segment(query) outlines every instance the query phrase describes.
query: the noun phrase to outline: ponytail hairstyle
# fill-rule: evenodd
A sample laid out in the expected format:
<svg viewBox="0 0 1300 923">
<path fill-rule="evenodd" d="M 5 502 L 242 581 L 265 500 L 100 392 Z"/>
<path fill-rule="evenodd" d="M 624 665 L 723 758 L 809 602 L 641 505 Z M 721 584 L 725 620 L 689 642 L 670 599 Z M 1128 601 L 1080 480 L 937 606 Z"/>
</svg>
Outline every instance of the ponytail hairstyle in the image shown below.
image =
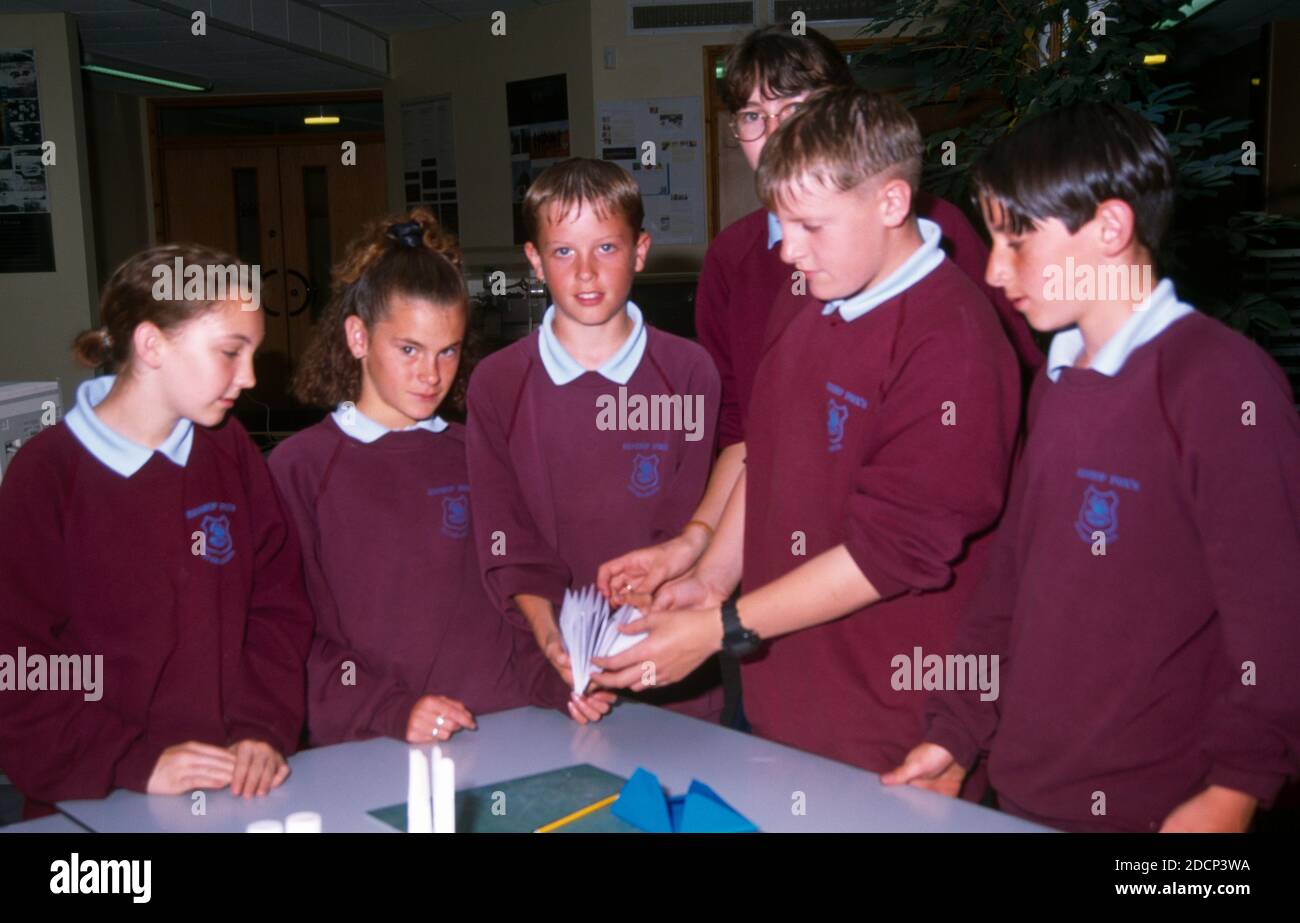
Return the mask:
<svg viewBox="0 0 1300 923">
<path fill-rule="evenodd" d="M 345 401 L 358 401 L 361 388 L 361 361 L 353 356 L 346 340 L 345 319 L 354 315 L 360 318 L 368 332 L 387 315 L 392 296 L 425 299 L 440 307 L 465 312 L 467 340 L 469 331 L 469 302 L 460 251 L 455 237 L 441 228 L 431 212 L 419 206 L 404 215 L 389 216 L 368 223 L 359 236 L 352 241 L 343 260 L 333 270 L 333 294 L 294 375 L 292 386 L 294 396 L 304 404 L 332 408 Z M 457 412 L 463 408 L 469 365 L 464 347 L 458 372 L 444 402 Z"/>
<path fill-rule="evenodd" d="M 119 266 L 103 290 L 100 301 L 101 327 L 84 331 L 76 337 L 72 349 L 77 362 L 92 368 L 105 367 L 111 373 L 117 373 L 129 363 L 134 330 L 140 323 L 150 322 L 165 332 L 172 330 L 212 309 L 215 301 L 183 299 L 179 281 L 173 291 L 174 299 L 155 298 L 155 288 L 159 280 L 154 270 L 161 265 L 171 271 L 179 258 L 184 266 L 219 267 L 223 269 L 241 264 L 229 253 L 197 243 L 169 243 L 148 248 L 132 256 Z"/>
</svg>

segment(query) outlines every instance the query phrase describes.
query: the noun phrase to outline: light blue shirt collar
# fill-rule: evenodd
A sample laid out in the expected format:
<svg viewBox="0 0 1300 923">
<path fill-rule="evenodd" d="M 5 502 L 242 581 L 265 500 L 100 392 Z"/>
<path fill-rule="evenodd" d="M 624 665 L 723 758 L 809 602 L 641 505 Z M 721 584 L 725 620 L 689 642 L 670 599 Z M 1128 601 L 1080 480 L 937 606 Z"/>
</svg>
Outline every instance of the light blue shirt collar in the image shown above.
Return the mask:
<svg viewBox="0 0 1300 923">
<path fill-rule="evenodd" d="M 1131 354 L 1138 348 L 1156 337 L 1171 324 L 1194 310 L 1191 306 L 1178 300 L 1172 280 L 1164 279 L 1159 283 L 1146 300 L 1134 308 L 1132 315 L 1124 324 L 1094 355 L 1088 366 L 1091 370 L 1110 377 L 1117 375 Z M 1072 366 L 1084 349 L 1083 335 L 1076 326 L 1057 333 L 1049 346 L 1047 376 L 1056 383 L 1063 368 Z"/>
<path fill-rule="evenodd" d="M 354 407 L 340 404 L 331 415 L 336 424 L 348 436 L 366 444 L 371 444 L 391 432 L 408 432 L 420 429 L 424 429 L 436 434 L 446 430 L 448 423 L 436 415 L 401 430 L 391 430 Z"/>
<path fill-rule="evenodd" d="M 94 378 L 84 382 L 78 387 L 74 406 L 65 416 L 64 421 L 73 435 L 95 458 L 123 477 L 130 478 L 147 463 L 155 451 L 162 453 L 168 460 L 181 467 L 186 467 L 193 440 L 193 421 L 182 417 L 161 445 L 155 450 L 131 441 L 108 426 L 98 417 L 93 408 L 101 402 L 112 389 L 117 376 L 109 375 Z"/>
<path fill-rule="evenodd" d="M 774 212 L 769 211 L 767 214 L 768 236 L 768 249 L 770 250 L 783 240 L 783 230 L 779 220 Z"/>
<path fill-rule="evenodd" d="M 647 335 L 642 313 L 632 301 L 626 303 L 627 312 L 633 323 L 633 328 L 627 339 L 613 355 L 595 372 L 617 384 L 626 385 L 636 370 L 645 352 Z M 564 348 L 554 333 L 554 317 L 557 309 L 552 304 L 545 313 L 539 335 L 539 350 L 542 364 L 553 383 L 562 387 L 587 372 Z"/>
<path fill-rule="evenodd" d="M 936 223 L 919 217 L 917 223 L 922 243 L 907 260 L 883 280 L 846 299 L 836 299 L 825 304 L 822 314 L 826 316 L 838 310 L 845 321 L 850 322 L 864 315 L 877 306 L 897 296 L 920 281 L 944 261 L 945 255 L 940 246 L 942 231 Z"/>
</svg>

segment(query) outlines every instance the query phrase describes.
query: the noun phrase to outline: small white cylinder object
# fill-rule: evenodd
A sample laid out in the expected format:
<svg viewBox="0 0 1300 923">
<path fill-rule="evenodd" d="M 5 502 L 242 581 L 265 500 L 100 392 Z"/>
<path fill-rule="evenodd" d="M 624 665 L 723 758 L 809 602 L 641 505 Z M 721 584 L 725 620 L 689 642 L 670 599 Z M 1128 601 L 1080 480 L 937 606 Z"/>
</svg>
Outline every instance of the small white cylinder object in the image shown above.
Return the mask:
<svg viewBox="0 0 1300 923">
<path fill-rule="evenodd" d="M 433 817 L 435 833 L 455 833 L 455 790 L 454 763 L 451 758 L 441 756 L 440 748 L 435 748 L 433 763 Z"/>
<path fill-rule="evenodd" d="M 273 819 L 260 820 L 249 823 L 246 828 L 246 833 L 281 833 L 285 832 L 284 824 L 281 821 Z"/>
<path fill-rule="evenodd" d="M 420 750 L 412 748 L 409 752 L 408 800 L 407 805 L 407 833 L 433 833 L 429 759 Z"/>
<path fill-rule="evenodd" d="M 291 813 L 285 820 L 285 833 L 322 833 L 322 819 L 320 813 L 309 811 Z"/>
</svg>

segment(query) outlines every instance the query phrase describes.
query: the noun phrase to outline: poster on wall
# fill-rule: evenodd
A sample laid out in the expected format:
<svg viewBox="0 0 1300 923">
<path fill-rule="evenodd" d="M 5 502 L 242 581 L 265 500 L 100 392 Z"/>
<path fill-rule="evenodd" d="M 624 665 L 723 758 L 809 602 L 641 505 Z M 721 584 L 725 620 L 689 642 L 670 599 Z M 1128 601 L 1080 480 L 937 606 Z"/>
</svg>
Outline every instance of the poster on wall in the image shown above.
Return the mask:
<svg viewBox="0 0 1300 923">
<path fill-rule="evenodd" d="M 704 147 L 700 97 L 674 97 L 599 102 L 598 107 L 597 142 L 602 159 L 613 161 L 631 172 L 640 187 L 646 214 L 645 227 L 656 244 L 705 244 L 707 234 L 704 199 Z M 653 163 L 647 163 L 645 142 L 652 142 Z"/>
<path fill-rule="evenodd" d="M 521 206 L 532 179 L 553 163 L 570 157 L 570 128 L 567 97 L 567 79 L 565 73 L 544 77 L 506 83 L 507 111 L 511 150 L 511 195 L 515 244 L 525 243 Z"/>
<path fill-rule="evenodd" d="M 403 157 L 404 196 L 407 209 L 423 204 L 436 216 L 441 226 L 453 233 L 459 233 L 458 199 L 453 132 L 451 97 L 440 97 L 403 102 L 401 108 Z"/>
<path fill-rule="evenodd" d="M 43 136 L 34 55 L 31 49 L 0 49 L 0 272 L 54 272 L 51 212 L 41 147 Z"/>
</svg>

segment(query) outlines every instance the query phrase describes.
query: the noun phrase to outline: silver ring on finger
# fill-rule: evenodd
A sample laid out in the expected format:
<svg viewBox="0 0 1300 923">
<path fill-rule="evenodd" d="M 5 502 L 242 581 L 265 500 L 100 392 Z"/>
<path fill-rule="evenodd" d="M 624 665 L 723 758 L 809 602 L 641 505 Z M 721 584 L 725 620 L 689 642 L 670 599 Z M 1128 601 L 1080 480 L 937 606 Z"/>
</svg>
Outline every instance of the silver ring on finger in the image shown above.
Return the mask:
<svg viewBox="0 0 1300 923">
<path fill-rule="evenodd" d="M 444 726 L 446 722 L 446 718 L 441 714 L 436 717 L 435 721 L 435 725 L 440 728 Z"/>
</svg>

